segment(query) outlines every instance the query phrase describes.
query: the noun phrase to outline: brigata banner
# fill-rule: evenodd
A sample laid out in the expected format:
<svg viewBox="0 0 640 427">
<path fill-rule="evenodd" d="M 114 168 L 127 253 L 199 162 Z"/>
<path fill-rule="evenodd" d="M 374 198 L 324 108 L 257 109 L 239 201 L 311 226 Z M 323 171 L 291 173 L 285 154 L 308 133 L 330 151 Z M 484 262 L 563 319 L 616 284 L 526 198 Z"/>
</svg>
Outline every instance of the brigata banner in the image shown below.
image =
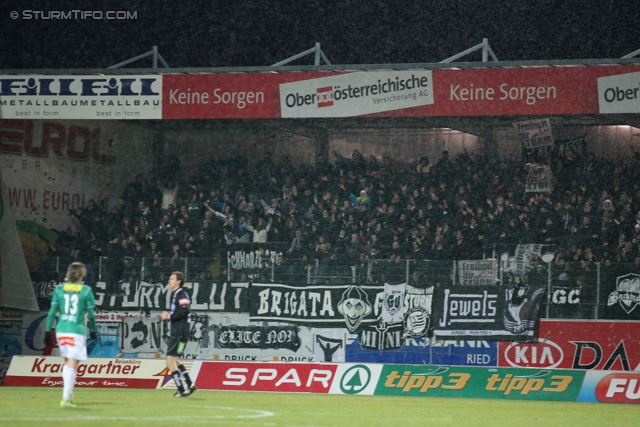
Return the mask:
<svg viewBox="0 0 640 427">
<path fill-rule="evenodd" d="M 640 404 L 640 372 L 600 371 L 587 371 L 577 401 L 582 402 L 623 403 Z"/>
<path fill-rule="evenodd" d="M 638 339 L 640 332 L 640 323 L 631 321 L 558 321 L 540 320 L 539 338 L 536 342 L 520 343 L 499 342 L 498 366 L 527 367 L 544 369 L 553 368 L 561 368 L 595 370 L 610 370 L 633 371 L 640 370 L 640 343 Z"/>
<path fill-rule="evenodd" d="M 163 360 L 149 359 L 105 358 L 90 358 L 86 361 L 81 363 L 77 370 L 76 386 L 80 387 L 103 388 L 144 388 L 148 389 L 171 388 L 165 386 L 169 380 L 170 376 Z M 3 386 L 41 386 L 50 387 L 63 385 L 62 373 L 63 359 L 59 357 L 29 356 L 14 356 L 4 381 Z"/>
<path fill-rule="evenodd" d="M 584 371 L 564 370 L 477 368 L 441 366 L 385 365 L 375 391 L 376 395 L 484 398 L 520 400 L 576 401 L 584 376 Z"/>
<path fill-rule="evenodd" d="M 128 75 L 114 76 L 97 75 L 37 76 L 15 75 L 13 76 L 0 76 L 0 118 L 10 119 L 14 118 L 25 119 L 108 119 L 112 120 L 143 119 L 162 119 L 162 107 L 163 79 L 162 75 Z"/>
<path fill-rule="evenodd" d="M 293 286 L 280 284 L 262 283 L 253 283 L 249 289 L 250 315 L 251 321 L 277 321 L 305 325 L 305 326 L 347 328 L 351 332 L 361 329 L 363 326 L 376 324 L 381 313 L 384 290 L 383 286 L 366 286 L 350 285 L 334 286 Z"/>
</svg>

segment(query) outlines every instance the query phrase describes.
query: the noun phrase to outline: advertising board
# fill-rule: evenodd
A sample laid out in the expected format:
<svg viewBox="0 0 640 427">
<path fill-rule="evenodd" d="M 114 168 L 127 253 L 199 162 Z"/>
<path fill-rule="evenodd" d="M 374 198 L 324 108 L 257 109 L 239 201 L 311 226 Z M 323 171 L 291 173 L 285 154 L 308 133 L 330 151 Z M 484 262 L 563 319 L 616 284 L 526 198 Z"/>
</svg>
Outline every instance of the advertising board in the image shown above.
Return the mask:
<svg viewBox="0 0 640 427">
<path fill-rule="evenodd" d="M 170 388 L 174 383 L 168 384 L 170 376 L 163 360 L 157 359 L 98 358 L 90 358 L 78 366 L 76 387 L 105 388 L 144 388 L 148 389 L 165 388 Z M 14 356 L 4 379 L 3 386 L 26 386 L 61 387 L 63 383 L 62 374 L 63 359 L 59 357 L 33 356 Z"/>
<path fill-rule="evenodd" d="M 436 366 L 385 365 L 375 392 L 376 395 L 457 397 L 520 400 L 575 401 L 584 377 L 584 371 L 568 370 L 555 370 L 500 368 L 479 368 Z"/>
<path fill-rule="evenodd" d="M 592 370 L 587 372 L 577 400 L 581 402 L 622 403 L 629 403 L 636 404 L 640 403 L 640 372 L 604 371 L 596 371 Z"/>
<path fill-rule="evenodd" d="M 597 370 L 613 370 L 632 371 L 640 368 L 640 343 L 637 338 L 640 334 L 640 323 L 631 321 L 561 321 L 541 320 L 539 328 L 539 339 L 535 342 L 500 342 L 498 352 L 498 366 L 541 368 L 546 369 L 553 368 Z"/>
</svg>

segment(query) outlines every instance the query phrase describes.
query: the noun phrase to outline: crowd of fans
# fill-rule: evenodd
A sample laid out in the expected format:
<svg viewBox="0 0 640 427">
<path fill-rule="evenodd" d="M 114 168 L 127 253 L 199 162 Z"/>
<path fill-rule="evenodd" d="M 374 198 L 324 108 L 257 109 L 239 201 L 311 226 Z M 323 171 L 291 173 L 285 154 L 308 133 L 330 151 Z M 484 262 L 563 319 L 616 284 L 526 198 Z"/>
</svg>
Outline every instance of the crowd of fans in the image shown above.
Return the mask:
<svg viewBox="0 0 640 427">
<path fill-rule="evenodd" d="M 505 159 L 462 153 L 452 158 L 446 150 L 435 160 L 423 157 L 414 162 L 401 164 L 388 156 L 366 158 L 356 149 L 346 157 L 338 153 L 320 156 L 314 166 L 294 166 L 286 156 L 275 161 L 269 152 L 251 164 L 246 156 L 237 152 L 229 158 L 210 157 L 198 167 L 186 168 L 173 159 L 171 166 L 136 177 L 113 206 L 107 207 L 103 198 L 89 201 L 87 208 L 69 213 L 77 218 L 80 226 L 76 232 L 64 232 L 51 247 L 53 256 L 75 256 L 92 265 L 99 256 L 107 256 L 109 276 L 116 280 L 126 274 L 139 274 L 140 260 L 146 258 L 147 275 L 157 275 L 188 259 L 220 257 L 228 244 L 253 242 L 286 242 L 283 260 L 318 259 L 321 265 L 336 263 L 350 266 L 376 259 L 396 263 L 402 260 L 447 260 L 480 259 L 488 254 L 511 251 L 520 243 L 539 243 L 556 245 L 556 263 L 640 262 L 640 204 L 639 153 L 634 153 L 629 162 L 612 162 L 588 152 L 553 153 L 544 159 L 554 174 L 552 192 L 527 192 L 526 181 L 531 165 L 510 155 Z"/>
</svg>

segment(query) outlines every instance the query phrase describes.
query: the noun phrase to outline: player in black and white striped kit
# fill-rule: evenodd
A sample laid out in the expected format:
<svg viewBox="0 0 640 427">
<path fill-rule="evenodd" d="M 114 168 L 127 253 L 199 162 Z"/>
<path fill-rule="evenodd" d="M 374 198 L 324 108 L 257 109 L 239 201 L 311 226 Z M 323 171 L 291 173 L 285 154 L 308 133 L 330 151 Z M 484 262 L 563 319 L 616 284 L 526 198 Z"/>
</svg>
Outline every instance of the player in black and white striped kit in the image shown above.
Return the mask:
<svg viewBox="0 0 640 427">
<path fill-rule="evenodd" d="M 189 316 L 190 312 L 190 298 L 188 294 L 182 287 L 184 283 L 184 274 L 177 270 L 170 275 L 168 284 L 172 292 L 170 312 L 162 311 L 162 320 L 170 320 L 170 337 L 167 352 L 166 364 L 174 380 L 178 390 L 173 397 L 186 397 L 196 391 L 196 387 L 193 383 L 185 367 L 180 362 L 180 357 L 183 353 L 190 334 Z"/>
</svg>

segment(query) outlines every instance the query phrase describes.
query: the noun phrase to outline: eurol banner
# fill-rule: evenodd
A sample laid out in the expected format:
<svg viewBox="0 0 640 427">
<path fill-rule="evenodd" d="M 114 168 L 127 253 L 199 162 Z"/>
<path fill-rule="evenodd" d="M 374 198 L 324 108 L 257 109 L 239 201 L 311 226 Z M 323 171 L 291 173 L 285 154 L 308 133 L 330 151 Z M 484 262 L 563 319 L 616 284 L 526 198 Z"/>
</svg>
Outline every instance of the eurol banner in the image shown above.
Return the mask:
<svg viewBox="0 0 640 427">
<path fill-rule="evenodd" d="M 135 75 L 107 76 L 103 75 L 25 76 L 17 75 L 13 76 L 0 76 L 0 118 L 9 119 L 114 119 L 118 120 L 137 119 L 162 119 L 162 96 L 163 84 L 161 75 Z"/>
</svg>

